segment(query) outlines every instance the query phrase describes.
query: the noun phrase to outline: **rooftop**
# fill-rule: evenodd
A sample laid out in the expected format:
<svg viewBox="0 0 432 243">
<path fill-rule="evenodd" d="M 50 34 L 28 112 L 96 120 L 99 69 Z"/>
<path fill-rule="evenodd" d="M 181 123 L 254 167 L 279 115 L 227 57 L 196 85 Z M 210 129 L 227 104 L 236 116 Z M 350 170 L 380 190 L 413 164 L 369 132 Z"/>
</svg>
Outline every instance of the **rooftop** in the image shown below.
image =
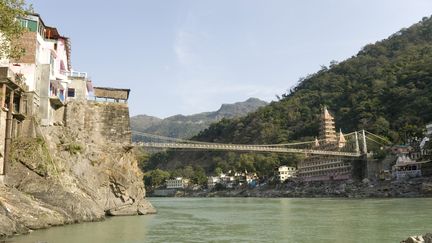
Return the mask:
<svg viewBox="0 0 432 243">
<path fill-rule="evenodd" d="M 100 98 L 104 98 L 120 100 L 128 100 L 130 91 L 130 89 L 113 88 L 107 87 L 93 87 L 94 92 L 94 96 Z"/>
</svg>

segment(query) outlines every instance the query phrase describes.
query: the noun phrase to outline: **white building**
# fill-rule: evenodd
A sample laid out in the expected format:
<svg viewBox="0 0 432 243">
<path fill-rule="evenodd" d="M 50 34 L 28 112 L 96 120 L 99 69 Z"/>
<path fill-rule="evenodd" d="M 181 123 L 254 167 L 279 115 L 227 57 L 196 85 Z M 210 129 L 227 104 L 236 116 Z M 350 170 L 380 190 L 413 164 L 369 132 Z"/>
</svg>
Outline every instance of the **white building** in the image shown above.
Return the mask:
<svg viewBox="0 0 432 243">
<path fill-rule="evenodd" d="M 221 177 L 215 176 L 209 176 L 208 178 L 207 185 L 208 189 L 210 189 L 214 188 L 217 183 L 221 183 Z"/>
<path fill-rule="evenodd" d="M 426 135 L 430 137 L 432 137 L 432 123 L 427 125 L 426 126 Z"/>
<path fill-rule="evenodd" d="M 294 177 L 296 175 L 297 169 L 295 167 L 285 166 L 280 166 L 277 171 L 280 182 L 284 182 L 286 179 Z"/>
<path fill-rule="evenodd" d="M 166 181 L 166 185 L 167 189 L 182 189 L 187 187 L 189 183 L 189 180 L 181 177 L 178 177 L 174 179 L 169 179 Z"/>
<path fill-rule="evenodd" d="M 397 158 L 396 163 L 393 167 L 393 173 L 394 177 L 399 180 L 404 178 L 417 177 L 421 176 L 421 166 L 422 162 L 417 162 L 410 157 L 408 152 L 402 151 L 397 154 Z"/>
<path fill-rule="evenodd" d="M 75 97 L 77 91 L 86 93 L 86 90 L 82 88 L 78 90 L 74 87 L 69 87 L 72 81 L 76 79 L 78 73 L 83 80 L 84 87 L 88 86 L 86 73 L 82 78 L 83 73 L 73 72 L 70 60 L 70 52 L 71 48 L 69 38 L 60 34 L 57 28 L 47 26 L 38 14 L 31 14 L 18 20 L 26 30 L 17 42 L 25 49 L 25 54 L 17 60 L 9 60 L 8 66 L 13 72 L 22 77 L 28 87 L 26 102 L 31 103 L 30 110 L 30 116 L 36 114 L 41 120 L 41 125 L 51 125 L 62 118 L 62 108 L 68 97 Z M 5 65 L 2 61 L 0 65 Z"/>
</svg>

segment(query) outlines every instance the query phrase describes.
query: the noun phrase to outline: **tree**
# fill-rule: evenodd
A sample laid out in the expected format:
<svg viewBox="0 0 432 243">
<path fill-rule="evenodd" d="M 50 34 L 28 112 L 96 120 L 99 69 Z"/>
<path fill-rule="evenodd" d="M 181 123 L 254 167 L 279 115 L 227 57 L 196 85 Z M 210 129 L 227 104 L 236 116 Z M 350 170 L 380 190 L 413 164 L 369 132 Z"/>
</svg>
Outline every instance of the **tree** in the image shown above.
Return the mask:
<svg viewBox="0 0 432 243">
<path fill-rule="evenodd" d="M 158 187 L 162 185 L 170 176 L 170 174 L 169 172 L 158 169 L 156 169 L 145 173 L 144 178 L 145 183 L 147 186 L 154 187 Z"/>
<path fill-rule="evenodd" d="M 199 166 L 196 166 L 194 169 L 194 174 L 192 178 L 192 180 L 195 184 L 202 185 L 206 185 L 207 183 L 207 177 L 203 168 Z"/>
<path fill-rule="evenodd" d="M 143 149 L 136 149 L 135 152 L 136 158 L 138 162 L 140 168 L 143 169 L 147 167 L 150 158 L 150 154 Z"/>
<path fill-rule="evenodd" d="M 220 167 L 216 167 L 214 171 L 217 176 L 220 176 L 223 172 L 223 171 Z"/>
<path fill-rule="evenodd" d="M 24 0 L 0 0 L 0 59 L 5 58 L 18 58 L 24 54 L 24 49 L 21 47 L 16 45 L 16 40 L 19 39 L 22 34 L 25 30 L 20 24 L 17 18 L 24 17 L 27 12 L 31 10 L 31 6 L 27 5 Z"/>
</svg>

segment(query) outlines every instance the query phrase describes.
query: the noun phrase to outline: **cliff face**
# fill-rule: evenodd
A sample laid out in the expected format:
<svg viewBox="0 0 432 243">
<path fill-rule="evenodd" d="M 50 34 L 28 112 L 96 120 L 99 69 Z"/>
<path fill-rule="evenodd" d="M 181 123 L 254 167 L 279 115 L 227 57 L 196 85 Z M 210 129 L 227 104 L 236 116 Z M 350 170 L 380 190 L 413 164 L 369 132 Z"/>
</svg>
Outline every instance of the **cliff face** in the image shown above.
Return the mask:
<svg viewBox="0 0 432 243">
<path fill-rule="evenodd" d="M 36 137 L 24 137 L 14 139 L 11 152 L 12 161 L 6 165 L 6 176 L 4 180 L 4 185 L 0 185 L 0 237 L 20 233 L 24 233 L 30 230 L 77 222 L 101 220 L 107 215 L 134 215 L 152 213 L 156 210 L 146 201 L 142 173 L 137 165 L 133 149 L 130 145 L 130 134 L 128 109 L 126 104 L 109 104 L 78 102 L 68 104 L 66 108 L 59 111 L 64 118 L 64 123 L 49 127 L 39 127 L 35 122 Z"/>
</svg>

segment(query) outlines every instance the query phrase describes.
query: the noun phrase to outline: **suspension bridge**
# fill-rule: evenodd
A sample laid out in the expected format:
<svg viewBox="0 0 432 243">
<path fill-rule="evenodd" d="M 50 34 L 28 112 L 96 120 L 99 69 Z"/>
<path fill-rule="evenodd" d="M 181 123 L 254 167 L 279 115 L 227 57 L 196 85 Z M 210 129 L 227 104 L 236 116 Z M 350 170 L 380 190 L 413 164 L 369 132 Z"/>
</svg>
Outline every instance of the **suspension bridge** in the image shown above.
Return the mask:
<svg viewBox="0 0 432 243">
<path fill-rule="evenodd" d="M 239 144 L 219 143 L 205 142 L 168 137 L 135 131 L 131 131 L 133 135 L 143 137 L 147 139 L 146 142 L 135 142 L 133 145 L 146 148 L 172 149 L 195 150 L 202 150 L 229 151 L 256 152 L 287 153 L 293 153 L 309 155 L 320 155 L 344 157 L 360 157 L 363 153 L 367 153 L 367 141 L 371 141 L 383 145 L 388 142 L 385 138 L 379 136 L 364 130 L 343 135 L 340 132 L 340 136 L 336 142 L 337 146 L 326 146 L 324 139 L 320 140 L 316 139 L 312 141 L 299 142 L 276 144 Z M 360 150 L 360 145 L 362 146 L 362 150 Z"/>
</svg>

